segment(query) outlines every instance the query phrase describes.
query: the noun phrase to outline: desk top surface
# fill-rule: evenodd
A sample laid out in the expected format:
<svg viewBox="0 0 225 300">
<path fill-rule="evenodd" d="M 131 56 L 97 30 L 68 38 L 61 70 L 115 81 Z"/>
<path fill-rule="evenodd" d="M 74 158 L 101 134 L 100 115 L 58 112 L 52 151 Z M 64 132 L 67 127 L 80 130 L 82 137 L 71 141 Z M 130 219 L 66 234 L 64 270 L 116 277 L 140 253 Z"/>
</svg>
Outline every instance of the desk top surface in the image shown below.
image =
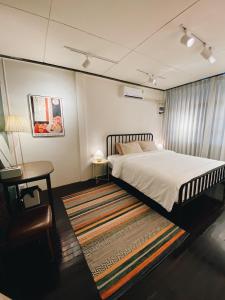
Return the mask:
<svg viewBox="0 0 225 300">
<path fill-rule="evenodd" d="M 14 177 L 9 179 L 2 180 L 1 178 L 0 183 L 5 184 L 18 184 L 31 181 L 34 181 L 45 177 L 54 171 L 54 168 L 51 162 L 47 161 L 35 161 L 37 162 L 33 162 L 25 163 L 19 166 L 21 167 L 22 171 L 22 175 L 18 177 Z"/>
</svg>

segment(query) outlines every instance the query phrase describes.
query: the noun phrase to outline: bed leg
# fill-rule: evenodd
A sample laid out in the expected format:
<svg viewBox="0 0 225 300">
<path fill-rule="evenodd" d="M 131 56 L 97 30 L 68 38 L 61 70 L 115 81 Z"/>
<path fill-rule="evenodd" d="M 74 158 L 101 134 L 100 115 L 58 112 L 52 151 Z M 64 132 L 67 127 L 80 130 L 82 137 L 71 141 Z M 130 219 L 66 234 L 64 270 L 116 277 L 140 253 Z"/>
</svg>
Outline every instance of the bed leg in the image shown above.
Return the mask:
<svg viewBox="0 0 225 300">
<path fill-rule="evenodd" d="M 222 204 L 225 205 L 225 181 L 221 184 L 223 184 L 223 191 Z"/>
<path fill-rule="evenodd" d="M 182 225 L 183 217 L 183 210 L 181 205 L 179 204 L 178 203 L 177 216 L 177 222 L 179 226 Z"/>
</svg>

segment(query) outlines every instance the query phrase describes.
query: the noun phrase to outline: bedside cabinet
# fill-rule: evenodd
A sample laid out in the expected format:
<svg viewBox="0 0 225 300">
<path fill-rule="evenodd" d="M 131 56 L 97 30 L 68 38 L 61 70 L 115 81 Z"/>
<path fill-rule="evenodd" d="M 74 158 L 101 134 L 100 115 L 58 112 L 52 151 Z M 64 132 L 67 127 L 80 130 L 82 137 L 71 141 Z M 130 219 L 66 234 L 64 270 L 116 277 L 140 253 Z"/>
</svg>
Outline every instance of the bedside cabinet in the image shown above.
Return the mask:
<svg viewBox="0 0 225 300">
<path fill-rule="evenodd" d="M 102 159 L 101 161 L 93 160 L 92 163 L 92 170 L 93 178 L 95 178 L 97 184 L 99 180 L 107 180 L 108 182 L 109 178 L 108 161 L 107 159 Z"/>
</svg>

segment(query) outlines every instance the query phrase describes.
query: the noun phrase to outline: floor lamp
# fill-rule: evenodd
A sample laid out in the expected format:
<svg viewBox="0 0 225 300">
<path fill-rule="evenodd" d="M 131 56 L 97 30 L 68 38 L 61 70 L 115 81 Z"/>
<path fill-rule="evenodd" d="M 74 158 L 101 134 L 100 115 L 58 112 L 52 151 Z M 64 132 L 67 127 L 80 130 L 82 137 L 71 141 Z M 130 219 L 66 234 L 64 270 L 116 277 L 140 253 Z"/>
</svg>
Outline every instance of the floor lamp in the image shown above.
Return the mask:
<svg viewBox="0 0 225 300">
<path fill-rule="evenodd" d="M 27 119 L 26 119 L 23 117 L 16 115 L 10 115 L 5 117 L 5 132 L 10 133 L 17 133 L 20 151 L 21 156 L 22 164 L 24 164 L 24 162 L 22 150 L 21 146 L 20 133 L 23 132 L 28 132 L 29 130 L 29 125 Z M 16 156 L 16 151 L 15 149 L 16 162 L 18 165 L 17 154 Z M 14 146 L 15 148 L 15 145 Z"/>
</svg>

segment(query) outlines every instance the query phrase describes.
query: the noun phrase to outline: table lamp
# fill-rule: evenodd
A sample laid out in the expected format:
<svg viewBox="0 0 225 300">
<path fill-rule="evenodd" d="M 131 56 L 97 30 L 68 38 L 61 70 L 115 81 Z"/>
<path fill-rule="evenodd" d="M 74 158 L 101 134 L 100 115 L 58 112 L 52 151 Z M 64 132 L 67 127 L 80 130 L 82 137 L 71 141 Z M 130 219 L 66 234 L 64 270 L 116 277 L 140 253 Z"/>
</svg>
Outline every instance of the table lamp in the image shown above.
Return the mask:
<svg viewBox="0 0 225 300">
<path fill-rule="evenodd" d="M 97 150 L 94 155 L 94 159 L 98 162 L 101 162 L 103 160 L 104 156 L 103 152 L 101 150 Z"/>
<path fill-rule="evenodd" d="M 159 150 L 163 150 L 163 146 L 160 142 L 158 145 L 157 143 L 157 147 Z"/>
<path fill-rule="evenodd" d="M 19 146 L 21 155 L 22 164 L 24 163 L 22 150 L 21 146 L 20 133 L 23 132 L 29 132 L 30 130 L 28 121 L 24 117 L 17 115 L 7 115 L 5 119 L 5 132 L 10 133 L 17 133 L 18 135 Z M 16 159 L 17 161 L 17 158 Z M 18 164 L 18 161 L 17 162 Z"/>
</svg>

